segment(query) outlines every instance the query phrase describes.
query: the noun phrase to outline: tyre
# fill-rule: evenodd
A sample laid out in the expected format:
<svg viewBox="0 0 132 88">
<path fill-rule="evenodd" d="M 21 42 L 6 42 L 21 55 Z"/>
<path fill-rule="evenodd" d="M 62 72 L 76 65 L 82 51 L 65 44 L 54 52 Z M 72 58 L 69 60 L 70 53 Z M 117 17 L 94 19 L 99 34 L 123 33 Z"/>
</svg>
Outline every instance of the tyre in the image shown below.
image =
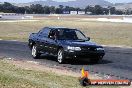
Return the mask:
<svg viewBox="0 0 132 88">
<path fill-rule="evenodd" d="M 32 55 L 34 59 L 36 59 L 40 58 L 40 54 L 41 55 L 38 50 L 36 45 L 33 45 L 32 50 Z"/>
<path fill-rule="evenodd" d="M 64 52 L 63 49 L 59 49 L 58 52 L 57 59 L 58 63 L 62 64 L 63 63 L 65 62 Z"/>
<path fill-rule="evenodd" d="M 28 45 L 30 50 L 32 50 L 32 42 L 29 42 Z"/>
<path fill-rule="evenodd" d="M 30 49 L 31 51 L 33 46 L 33 41 L 29 40 L 28 45 Z"/>
</svg>

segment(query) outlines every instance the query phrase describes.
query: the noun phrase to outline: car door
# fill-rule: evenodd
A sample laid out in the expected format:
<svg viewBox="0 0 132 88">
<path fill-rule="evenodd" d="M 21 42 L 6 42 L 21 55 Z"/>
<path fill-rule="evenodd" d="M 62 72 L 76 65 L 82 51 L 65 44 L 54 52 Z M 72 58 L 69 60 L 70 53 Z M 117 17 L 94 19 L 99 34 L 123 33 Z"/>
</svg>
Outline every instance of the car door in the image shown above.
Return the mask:
<svg viewBox="0 0 132 88">
<path fill-rule="evenodd" d="M 41 30 L 39 34 L 38 32 L 38 40 L 39 48 L 41 52 L 49 52 L 48 46 L 49 48 L 48 41 L 48 35 L 50 31 L 50 29 L 49 28 L 45 28 Z"/>
<path fill-rule="evenodd" d="M 48 40 L 49 50 L 49 52 L 54 55 L 58 54 L 57 53 L 58 44 L 55 36 L 56 35 L 55 31 L 56 33 L 56 30 L 50 30 L 50 32 L 48 36 L 49 40 L 48 38 L 49 42 Z"/>
</svg>

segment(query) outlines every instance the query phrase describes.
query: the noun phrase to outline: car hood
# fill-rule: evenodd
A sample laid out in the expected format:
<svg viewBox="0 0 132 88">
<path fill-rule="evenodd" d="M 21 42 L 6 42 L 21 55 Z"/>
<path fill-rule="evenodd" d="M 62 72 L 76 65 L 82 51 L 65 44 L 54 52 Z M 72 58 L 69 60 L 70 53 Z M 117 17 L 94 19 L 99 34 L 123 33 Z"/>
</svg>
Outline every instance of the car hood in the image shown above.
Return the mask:
<svg viewBox="0 0 132 88">
<path fill-rule="evenodd" d="M 98 45 L 95 43 L 91 41 L 78 40 L 63 40 L 59 42 L 61 42 L 61 43 L 66 45 L 73 46 L 79 46 L 77 47 L 82 46 L 95 46 L 100 47 L 102 46 Z"/>
</svg>

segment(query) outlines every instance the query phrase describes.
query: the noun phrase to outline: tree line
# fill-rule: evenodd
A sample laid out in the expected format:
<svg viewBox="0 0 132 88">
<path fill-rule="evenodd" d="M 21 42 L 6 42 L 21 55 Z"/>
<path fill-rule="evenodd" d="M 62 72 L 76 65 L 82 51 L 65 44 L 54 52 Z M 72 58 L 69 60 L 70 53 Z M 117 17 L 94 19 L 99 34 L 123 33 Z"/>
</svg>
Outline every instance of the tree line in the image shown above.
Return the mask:
<svg viewBox="0 0 132 88">
<path fill-rule="evenodd" d="M 81 9 L 83 8 L 78 8 L 67 6 L 59 5 L 58 7 L 52 6 L 43 6 L 39 4 L 35 4 L 35 5 L 33 4 L 29 6 L 21 7 L 15 6 L 10 3 L 6 2 L 2 3 L 4 4 L 0 4 L 0 12 L 9 13 L 15 13 L 26 14 L 24 13 L 31 14 L 63 14 L 63 12 L 69 12 L 70 14 L 70 11 L 85 11 L 87 14 L 87 12 L 91 12 L 91 14 L 96 15 L 100 15 L 107 14 L 112 13 L 110 14 L 115 14 L 120 15 L 125 13 L 122 11 L 116 10 L 115 7 L 110 7 L 110 6 L 105 8 L 100 6 L 101 5 L 89 6 L 85 7 L 87 8 Z"/>
</svg>

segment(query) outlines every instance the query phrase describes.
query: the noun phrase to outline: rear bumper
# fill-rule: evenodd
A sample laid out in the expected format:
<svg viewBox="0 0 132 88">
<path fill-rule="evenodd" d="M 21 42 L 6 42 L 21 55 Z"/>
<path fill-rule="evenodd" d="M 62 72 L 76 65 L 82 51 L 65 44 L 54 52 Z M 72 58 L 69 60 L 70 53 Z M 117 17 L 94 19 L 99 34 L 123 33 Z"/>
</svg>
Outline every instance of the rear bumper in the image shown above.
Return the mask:
<svg viewBox="0 0 132 88">
<path fill-rule="evenodd" d="M 102 59 L 105 54 L 105 52 L 103 51 L 95 51 L 97 52 L 93 51 L 86 52 L 80 51 L 76 51 L 72 52 L 66 51 L 64 53 L 66 59 L 70 59 L 72 58 L 76 59 L 74 58 L 79 59 L 95 59 L 97 58 L 100 59 L 98 58 Z"/>
</svg>

